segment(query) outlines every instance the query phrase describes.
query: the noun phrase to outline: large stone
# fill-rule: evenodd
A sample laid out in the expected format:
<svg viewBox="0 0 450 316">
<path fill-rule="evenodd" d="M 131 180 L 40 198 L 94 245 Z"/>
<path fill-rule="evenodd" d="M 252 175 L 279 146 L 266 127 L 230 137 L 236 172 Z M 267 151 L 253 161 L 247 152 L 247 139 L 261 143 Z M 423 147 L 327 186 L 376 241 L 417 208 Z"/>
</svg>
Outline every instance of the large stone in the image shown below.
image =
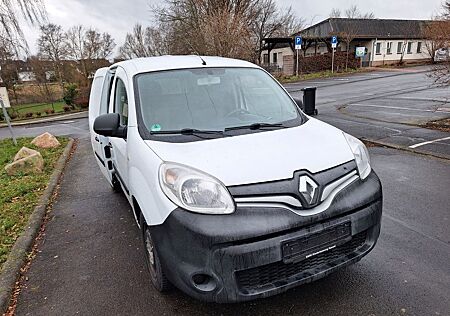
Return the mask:
<svg viewBox="0 0 450 316">
<path fill-rule="evenodd" d="M 14 161 L 16 161 L 23 158 L 30 156 L 34 154 L 39 154 L 39 152 L 35 150 L 31 149 L 27 147 L 22 147 L 17 153 L 14 158 Z"/>
<path fill-rule="evenodd" d="M 47 132 L 46 132 L 42 134 L 33 139 L 34 140 L 30 143 L 38 147 L 43 148 L 53 148 L 58 147 L 62 144 L 56 139 L 56 137 L 51 134 Z"/>
<path fill-rule="evenodd" d="M 5 166 L 5 170 L 8 175 L 28 174 L 41 173 L 44 167 L 44 161 L 40 153 L 37 152 L 25 157 L 17 160 Z"/>
</svg>

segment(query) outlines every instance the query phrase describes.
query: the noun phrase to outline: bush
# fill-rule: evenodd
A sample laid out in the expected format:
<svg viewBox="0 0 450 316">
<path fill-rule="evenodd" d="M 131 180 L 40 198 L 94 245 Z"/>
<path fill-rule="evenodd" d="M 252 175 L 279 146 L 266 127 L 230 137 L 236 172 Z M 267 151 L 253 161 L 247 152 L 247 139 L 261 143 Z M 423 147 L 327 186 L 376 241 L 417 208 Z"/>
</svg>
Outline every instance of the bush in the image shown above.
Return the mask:
<svg viewBox="0 0 450 316">
<path fill-rule="evenodd" d="M 11 120 L 13 120 L 17 118 L 19 116 L 14 112 L 10 113 L 8 113 L 9 116 Z"/>
<path fill-rule="evenodd" d="M 332 57 L 331 52 L 326 54 L 313 56 L 304 57 L 300 55 L 299 70 L 302 73 L 312 73 L 316 72 L 325 71 L 331 69 Z M 345 70 L 346 56 L 346 52 L 335 52 L 335 56 L 334 65 L 336 72 Z M 359 59 L 355 58 L 353 53 L 349 53 L 348 64 L 348 68 L 356 69 L 359 65 Z"/>
<path fill-rule="evenodd" d="M 89 99 L 86 97 L 79 97 L 74 100 L 74 104 L 82 108 L 83 109 L 87 109 L 89 106 Z"/>
<path fill-rule="evenodd" d="M 74 101 L 78 94 L 77 84 L 66 84 L 64 88 L 64 94 L 63 99 L 66 104 L 66 105 L 70 106 L 74 105 Z"/>
<path fill-rule="evenodd" d="M 25 117 L 28 118 L 32 118 L 33 117 L 33 113 L 31 112 L 27 112 L 26 114 L 25 112 Z"/>
<path fill-rule="evenodd" d="M 35 114 L 38 118 L 39 117 L 43 114 L 40 112 L 35 112 Z"/>
<path fill-rule="evenodd" d="M 69 106 L 64 106 L 63 108 L 64 112 L 68 112 L 71 111 L 72 108 Z"/>
<path fill-rule="evenodd" d="M 49 115 L 54 113 L 56 112 L 52 109 L 46 109 L 45 112 L 48 116 Z"/>
</svg>

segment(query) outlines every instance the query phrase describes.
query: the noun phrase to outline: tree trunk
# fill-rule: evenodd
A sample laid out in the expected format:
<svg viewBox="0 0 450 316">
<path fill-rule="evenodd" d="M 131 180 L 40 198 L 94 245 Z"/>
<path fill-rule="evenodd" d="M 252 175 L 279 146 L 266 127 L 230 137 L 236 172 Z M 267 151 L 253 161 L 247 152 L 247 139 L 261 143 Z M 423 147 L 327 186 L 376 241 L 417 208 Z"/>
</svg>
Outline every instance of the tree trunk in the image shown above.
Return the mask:
<svg viewBox="0 0 450 316">
<path fill-rule="evenodd" d="M 345 70 L 347 73 L 348 68 L 349 52 L 349 43 L 347 42 L 346 57 Z"/>
</svg>

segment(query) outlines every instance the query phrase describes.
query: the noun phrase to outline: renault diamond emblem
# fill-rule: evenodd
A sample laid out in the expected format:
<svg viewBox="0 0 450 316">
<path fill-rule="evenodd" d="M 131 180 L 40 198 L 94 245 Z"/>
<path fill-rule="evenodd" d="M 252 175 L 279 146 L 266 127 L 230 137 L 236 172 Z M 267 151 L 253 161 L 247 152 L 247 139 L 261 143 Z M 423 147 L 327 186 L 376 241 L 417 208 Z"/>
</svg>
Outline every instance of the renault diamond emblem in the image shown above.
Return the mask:
<svg viewBox="0 0 450 316">
<path fill-rule="evenodd" d="M 305 175 L 304 175 L 300 177 L 299 186 L 299 191 L 302 195 L 308 204 L 309 205 L 313 203 L 315 199 L 316 195 L 318 191 L 318 186 L 309 176 Z"/>
</svg>

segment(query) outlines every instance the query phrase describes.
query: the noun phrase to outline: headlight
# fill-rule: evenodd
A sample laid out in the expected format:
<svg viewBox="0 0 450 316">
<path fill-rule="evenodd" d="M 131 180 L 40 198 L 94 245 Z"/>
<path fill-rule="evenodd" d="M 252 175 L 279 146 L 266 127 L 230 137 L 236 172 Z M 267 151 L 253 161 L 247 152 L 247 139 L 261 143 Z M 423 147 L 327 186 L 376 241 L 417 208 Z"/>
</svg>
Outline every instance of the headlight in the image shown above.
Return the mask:
<svg viewBox="0 0 450 316">
<path fill-rule="evenodd" d="M 168 198 L 177 205 L 189 211 L 206 214 L 229 214 L 235 211 L 234 201 L 225 186 L 217 179 L 212 176 L 187 166 L 175 163 L 165 162 L 160 166 L 159 179 L 161 188 Z"/>
<path fill-rule="evenodd" d="M 369 175 L 371 171 L 370 160 L 368 151 L 365 145 L 358 139 L 348 134 L 343 133 L 352 152 L 353 152 L 357 166 L 358 171 L 361 179 L 365 179 Z"/>
</svg>

